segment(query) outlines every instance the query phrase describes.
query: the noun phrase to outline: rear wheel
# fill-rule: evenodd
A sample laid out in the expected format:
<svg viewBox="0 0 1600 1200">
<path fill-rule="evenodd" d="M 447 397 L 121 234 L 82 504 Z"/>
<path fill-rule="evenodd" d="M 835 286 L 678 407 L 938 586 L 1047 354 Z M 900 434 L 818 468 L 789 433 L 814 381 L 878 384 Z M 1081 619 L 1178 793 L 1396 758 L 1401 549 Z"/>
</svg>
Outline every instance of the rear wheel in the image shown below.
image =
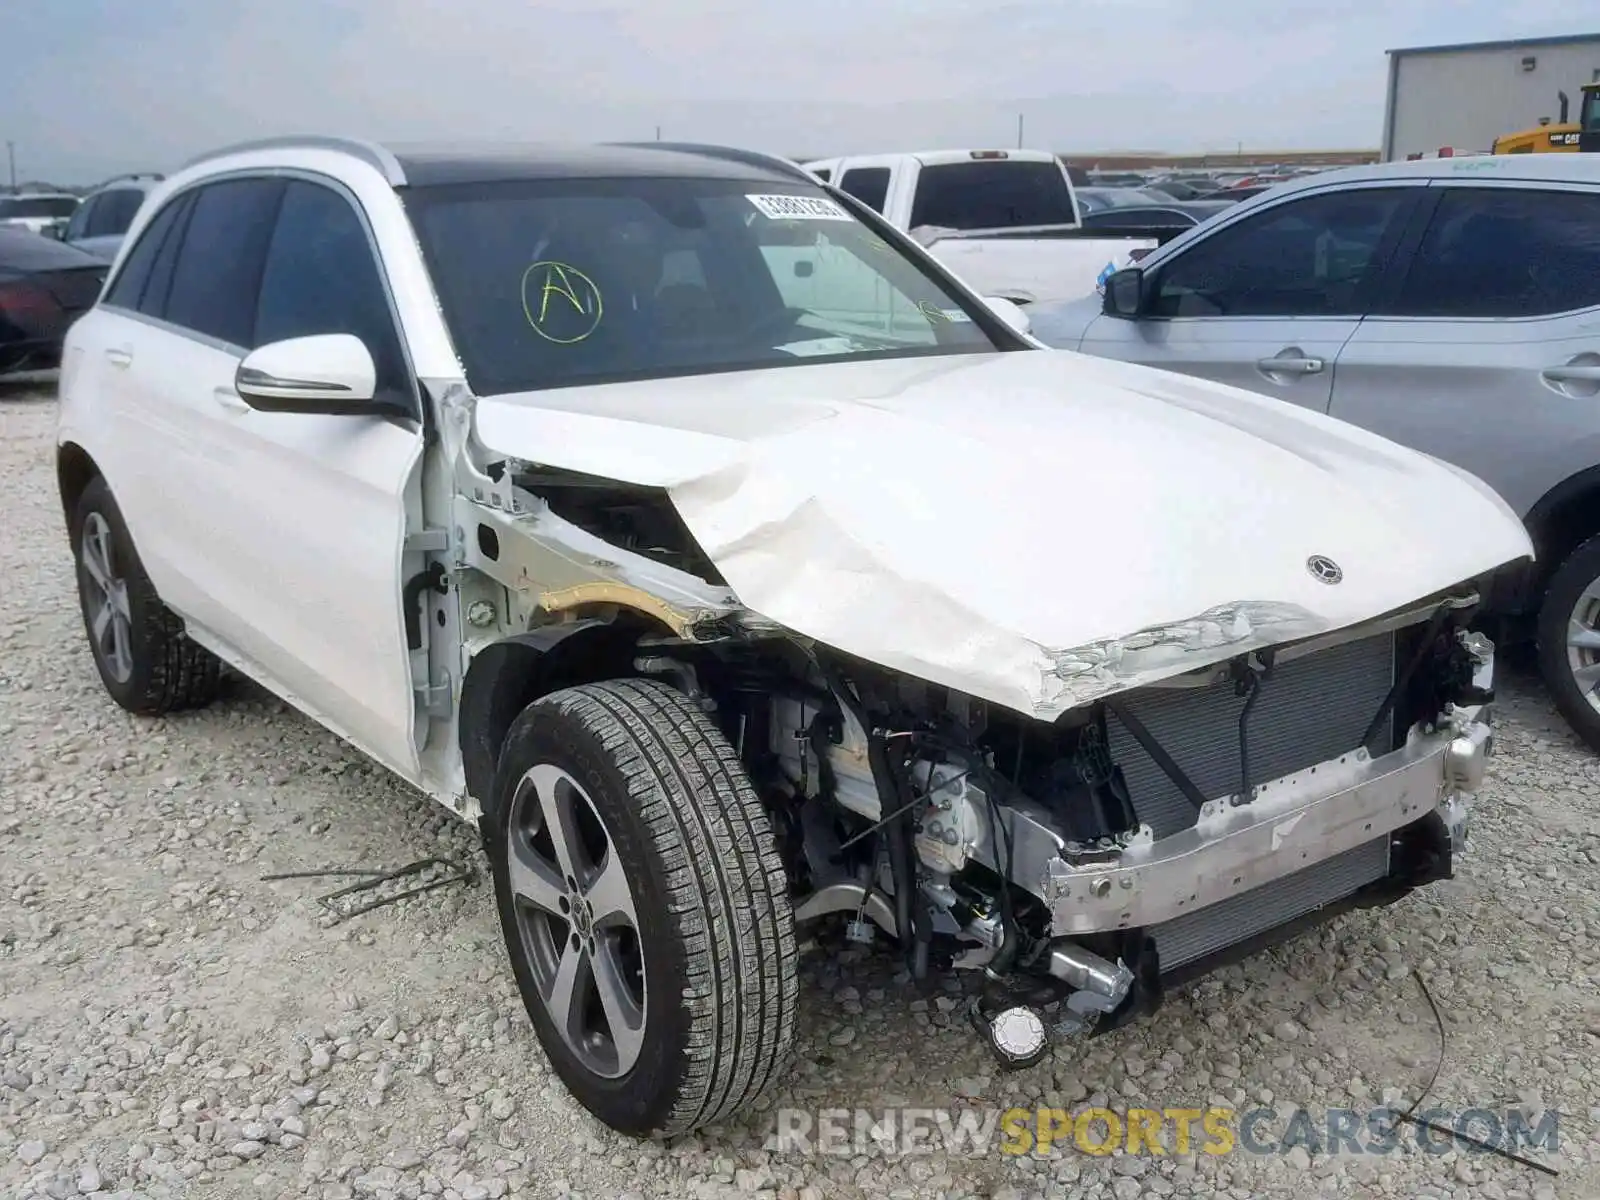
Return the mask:
<svg viewBox="0 0 1600 1200">
<path fill-rule="evenodd" d="M 512 726 L 501 754 L 486 832 L 501 920 L 518 984 L 538 1036 L 554 1068 L 579 1101 L 605 1123 L 625 1133 L 670 1135 L 725 1119 L 765 1089 L 785 1066 L 792 1041 L 797 997 L 796 948 L 786 878 L 764 810 L 731 746 L 705 715 L 677 691 L 653 681 L 623 680 L 556 691 L 527 708 Z"/>
<path fill-rule="evenodd" d="M 147 716 L 204 705 L 215 697 L 221 676 L 219 660 L 186 636 L 181 620 L 162 603 L 140 562 L 117 505 L 103 479 L 97 476 L 86 486 L 74 510 L 70 530 L 82 611 L 93 657 L 106 690 L 120 707 Z"/>
<path fill-rule="evenodd" d="M 1541 673 L 1558 709 L 1584 742 L 1600 751 L 1600 536 L 1583 543 L 1557 568 L 1551 579 L 1538 617 L 1538 656 Z"/>
</svg>

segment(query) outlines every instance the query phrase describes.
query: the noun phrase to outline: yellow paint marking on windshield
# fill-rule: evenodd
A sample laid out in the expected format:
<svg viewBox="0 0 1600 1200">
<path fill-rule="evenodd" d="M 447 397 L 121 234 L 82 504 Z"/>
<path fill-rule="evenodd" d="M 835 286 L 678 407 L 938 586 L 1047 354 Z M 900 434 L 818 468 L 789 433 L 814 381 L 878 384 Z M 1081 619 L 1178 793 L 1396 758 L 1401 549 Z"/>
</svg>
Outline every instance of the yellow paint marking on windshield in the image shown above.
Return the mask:
<svg viewBox="0 0 1600 1200">
<path fill-rule="evenodd" d="M 931 321 L 948 323 L 952 320 L 949 314 L 935 305 L 932 301 L 924 299 L 918 302 L 917 307 L 925 317 Z"/>
<path fill-rule="evenodd" d="M 523 276 L 521 290 L 524 313 L 533 330 L 548 341 L 559 344 L 575 344 L 588 338 L 599 325 L 604 313 L 603 299 L 599 288 L 587 274 L 569 264 L 551 260 L 541 260 L 529 266 Z M 537 314 L 529 297 L 530 283 L 537 277 L 539 284 Z"/>
</svg>

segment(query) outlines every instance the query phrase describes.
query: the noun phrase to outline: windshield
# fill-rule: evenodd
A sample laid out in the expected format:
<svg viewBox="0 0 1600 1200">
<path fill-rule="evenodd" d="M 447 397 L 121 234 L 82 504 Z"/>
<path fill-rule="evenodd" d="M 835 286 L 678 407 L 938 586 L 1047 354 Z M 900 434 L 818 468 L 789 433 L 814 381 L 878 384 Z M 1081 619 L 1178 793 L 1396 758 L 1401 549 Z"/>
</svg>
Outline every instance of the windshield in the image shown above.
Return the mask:
<svg viewBox="0 0 1600 1200">
<path fill-rule="evenodd" d="M 910 227 L 932 226 L 960 230 L 998 229 L 1031 226 L 1071 224 L 1075 222 L 1070 186 L 1059 162 L 1001 159 L 924 166 L 918 173 Z"/>
<path fill-rule="evenodd" d="M 588 383 L 817 362 L 989 351 L 997 348 L 964 302 L 823 192 L 800 184 L 713 179 L 626 178 L 520 182 L 421 188 L 405 196 L 472 390 L 482 395 Z"/>
<path fill-rule="evenodd" d="M 0 218 L 56 218 L 69 216 L 77 209 L 78 201 L 74 196 L 59 197 L 0 197 Z"/>
</svg>

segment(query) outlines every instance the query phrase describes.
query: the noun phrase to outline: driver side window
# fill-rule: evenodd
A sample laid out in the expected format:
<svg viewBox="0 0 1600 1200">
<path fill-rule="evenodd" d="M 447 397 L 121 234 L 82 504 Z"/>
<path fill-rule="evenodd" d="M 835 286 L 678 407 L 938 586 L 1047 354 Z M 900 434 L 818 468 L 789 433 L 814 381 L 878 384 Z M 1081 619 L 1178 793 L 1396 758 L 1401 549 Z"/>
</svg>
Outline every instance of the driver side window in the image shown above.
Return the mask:
<svg viewBox="0 0 1600 1200">
<path fill-rule="evenodd" d="M 1370 188 L 1328 192 L 1276 205 L 1194 244 L 1160 270 L 1152 315 L 1160 317 L 1325 316 L 1360 316 L 1392 250 L 1401 217 L 1409 208 L 1412 188 Z"/>
</svg>

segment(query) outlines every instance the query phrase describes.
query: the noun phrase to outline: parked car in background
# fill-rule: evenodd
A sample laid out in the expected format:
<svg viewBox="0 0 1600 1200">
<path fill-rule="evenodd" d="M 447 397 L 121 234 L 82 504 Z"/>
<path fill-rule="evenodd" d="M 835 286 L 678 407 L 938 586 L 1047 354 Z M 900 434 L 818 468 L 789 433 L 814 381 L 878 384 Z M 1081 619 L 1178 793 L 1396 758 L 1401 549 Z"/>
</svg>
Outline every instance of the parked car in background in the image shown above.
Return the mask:
<svg viewBox="0 0 1600 1200">
<path fill-rule="evenodd" d="M 107 262 L 113 261 L 125 234 L 148 194 L 164 177 L 159 174 L 129 174 L 107 181 L 85 197 L 71 218 L 63 235 L 63 240 Z"/>
<path fill-rule="evenodd" d="M 1174 177 L 1153 180 L 1149 186 L 1174 199 L 1181 201 L 1195 200 L 1205 193 L 1216 190 L 1216 184 L 1207 178 L 1200 182 L 1188 179 Z"/>
<path fill-rule="evenodd" d="M 49 237 L 58 237 L 79 204 L 79 197 L 69 193 L 34 192 L 0 195 L 0 228 L 22 229 Z"/>
<path fill-rule="evenodd" d="M 1255 184 L 1242 186 L 1226 187 L 1202 193 L 1197 199 L 1208 201 L 1220 201 L 1228 203 L 1236 203 L 1259 196 L 1277 185 L 1271 184 Z"/>
<path fill-rule="evenodd" d="M 1149 199 L 1136 188 L 1109 186 L 1093 186 L 1077 189 L 1076 192 L 1080 213 L 1085 215 L 1115 207 L 1140 206 L 1150 203 Z"/>
<path fill-rule="evenodd" d="M 1507 634 L 1535 637 L 1542 673 L 1560 710 L 1584 739 L 1600 749 L 1600 320 L 1600 155 L 1529 155 L 1392 163 L 1319 173 L 1247 201 L 1107 281 L 1105 297 L 1031 310 L 1033 333 L 1048 344 L 1212 378 L 1342 418 L 1463 467 L 1491 484 L 1524 519 L 1539 551 L 1536 568 L 1504 581 L 1492 604 Z"/>
<path fill-rule="evenodd" d="M 1081 295 L 1092 289 L 1109 264 L 1125 260 L 1132 248 L 1154 247 L 1154 241 L 1084 230 L 1068 171 L 1054 154 L 1029 150 L 948 150 L 811 161 L 804 169 L 883 215 L 896 228 L 910 233 L 938 259 L 986 296 L 998 296 L 1020 304 Z"/>
<path fill-rule="evenodd" d="M 1147 181 L 1145 175 L 1132 172 L 1111 172 L 1089 171 L 1088 176 L 1090 184 L 1097 187 L 1134 188 L 1144 185 Z"/>
<path fill-rule="evenodd" d="M 1109 207 L 1086 213 L 1083 219 L 1084 227 L 1091 229 L 1154 237 L 1163 243 L 1223 212 L 1230 211 L 1234 205 L 1219 201 L 1190 201 L 1161 204 L 1152 203 Z"/>
<path fill-rule="evenodd" d="M 107 273 L 107 264 L 83 252 L 24 229 L 0 227 L 0 375 L 26 370 L 48 369 L 58 364 L 64 335 L 73 321 L 94 304 Z"/>
</svg>

